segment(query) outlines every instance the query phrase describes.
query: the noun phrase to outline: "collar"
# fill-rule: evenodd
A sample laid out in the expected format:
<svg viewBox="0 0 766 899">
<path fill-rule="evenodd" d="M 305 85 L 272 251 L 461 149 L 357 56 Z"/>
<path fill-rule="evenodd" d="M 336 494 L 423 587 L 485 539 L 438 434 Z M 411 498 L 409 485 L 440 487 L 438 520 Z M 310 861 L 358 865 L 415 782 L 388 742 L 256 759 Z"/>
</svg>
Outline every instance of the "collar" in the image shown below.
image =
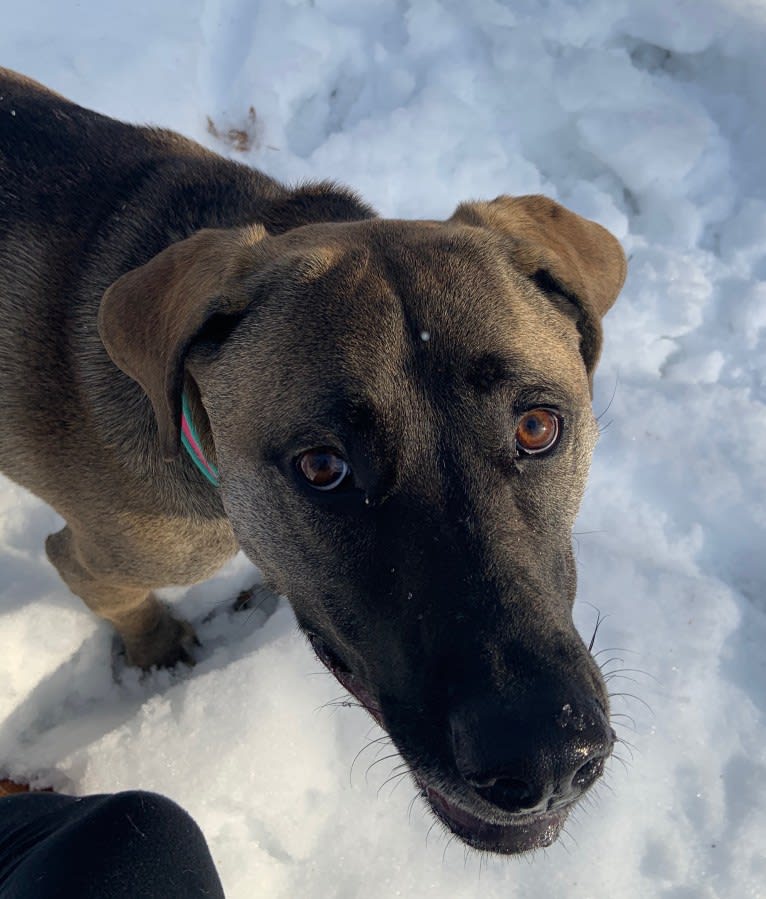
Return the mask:
<svg viewBox="0 0 766 899">
<path fill-rule="evenodd" d="M 220 483 L 218 468 L 207 460 L 201 447 L 201 442 L 198 434 L 194 426 L 186 393 L 182 394 L 182 413 L 181 424 L 182 430 L 181 441 L 189 456 L 208 481 L 214 486 L 218 487 Z"/>
</svg>

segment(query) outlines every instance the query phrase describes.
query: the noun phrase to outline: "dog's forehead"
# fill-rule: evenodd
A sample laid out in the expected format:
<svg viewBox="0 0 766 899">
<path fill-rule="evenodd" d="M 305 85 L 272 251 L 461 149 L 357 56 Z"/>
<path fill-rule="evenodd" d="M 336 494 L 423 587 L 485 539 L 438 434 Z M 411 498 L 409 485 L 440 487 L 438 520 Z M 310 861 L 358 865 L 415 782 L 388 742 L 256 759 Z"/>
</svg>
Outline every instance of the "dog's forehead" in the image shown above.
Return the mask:
<svg viewBox="0 0 766 899">
<path fill-rule="evenodd" d="M 485 229 L 428 221 L 375 220 L 336 226 L 312 226 L 301 229 L 299 249 L 290 266 L 292 303 L 278 302 L 285 325 L 281 330 L 291 348 L 307 341 L 317 349 L 312 355 L 317 368 L 336 368 L 366 384 L 384 375 L 399 378 L 418 369 L 422 378 L 428 372 L 442 379 L 476 373 L 479 378 L 495 370 L 507 375 L 515 369 L 523 380 L 541 375 L 579 393 L 588 388 L 579 351 L 579 337 L 573 320 L 554 306 L 511 262 L 508 253 Z"/>
</svg>

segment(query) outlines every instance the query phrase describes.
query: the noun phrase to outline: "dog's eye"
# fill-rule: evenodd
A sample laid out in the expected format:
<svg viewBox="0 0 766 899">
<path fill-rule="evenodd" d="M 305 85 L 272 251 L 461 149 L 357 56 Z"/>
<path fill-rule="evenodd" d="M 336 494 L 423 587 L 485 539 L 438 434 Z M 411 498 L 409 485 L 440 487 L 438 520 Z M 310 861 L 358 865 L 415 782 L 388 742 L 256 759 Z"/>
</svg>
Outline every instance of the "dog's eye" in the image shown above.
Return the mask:
<svg viewBox="0 0 766 899">
<path fill-rule="evenodd" d="M 302 453 L 297 460 L 298 470 L 311 487 L 323 491 L 331 491 L 340 486 L 346 479 L 350 472 L 350 466 L 346 460 L 329 448 L 316 448 Z"/>
<path fill-rule="evenodd" d="M 533 455 L 543 453 L 552 449 L 558 441 L 561 431 L 559 417 L 549 409 L 537 408 L 528 411 L 522 415 L 518 423 L 515 435 L 517 450 L 524 454 Z"/>
</svg>

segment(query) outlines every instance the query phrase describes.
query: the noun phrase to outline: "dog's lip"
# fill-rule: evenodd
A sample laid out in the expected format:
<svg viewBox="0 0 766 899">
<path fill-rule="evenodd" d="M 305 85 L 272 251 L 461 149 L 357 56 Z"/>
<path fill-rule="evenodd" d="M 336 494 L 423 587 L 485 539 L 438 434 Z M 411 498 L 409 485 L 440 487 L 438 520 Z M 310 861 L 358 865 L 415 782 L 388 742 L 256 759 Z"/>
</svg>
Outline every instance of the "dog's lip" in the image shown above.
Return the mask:
<svg viewBox="0 0 766 899">
<path fill-rule="evenodd" d="M 517 816 L 514 820 L 498 823 L 489 821 L 458 805 L 436 788 L 425 783 L 417 774 L 416 779 L 421 787 L 422 793 L 438 818 L 454 833 L 470 846 L 479 850 L 505 854 L 516 854 L 551 845 L 559 835 L 569 813 L 570 806 L 552 811 Z"/>
<path fill-rule="evenodd" d="M 373 699 L 371 694 L 360 678 L 342 664 L 337 657 L 322 639 L 315 634 L 308 632 L 308 638 L 318 658 L 346 690 L 352 694 L 366 710 L 370 713 L 380 726 L 383 726 L 382 713 Z"/>
<path fill-rule="evenodd" d="M 336 678 L 364 707 L 373 717 L 380 726 L 383 727 L 382 714 L 380 710 L 373 700 L 371 695 L 359 678 L 350 672 L 344 672 L 334 671 L 331 667 L 330 669 Z"/>
</svg>

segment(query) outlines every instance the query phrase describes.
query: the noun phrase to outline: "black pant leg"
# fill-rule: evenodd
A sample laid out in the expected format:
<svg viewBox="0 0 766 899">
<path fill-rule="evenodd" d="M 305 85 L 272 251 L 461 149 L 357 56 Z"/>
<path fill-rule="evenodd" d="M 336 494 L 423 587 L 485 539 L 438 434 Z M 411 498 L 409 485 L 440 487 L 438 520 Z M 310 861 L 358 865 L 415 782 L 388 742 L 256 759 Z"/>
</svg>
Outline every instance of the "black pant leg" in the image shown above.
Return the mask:
<svg viewBox="0 0 766 899">
<path fill-rule="evenodd" d="M 0 799 L 0 899 L 183 899 L 198 897 L 224 899 L 224 894 L 203 834 L 190 816 L 174 802 L 157 794 L 137 791 L 81 798 L 39 793 L 14 795 Z"/>
</svg>

